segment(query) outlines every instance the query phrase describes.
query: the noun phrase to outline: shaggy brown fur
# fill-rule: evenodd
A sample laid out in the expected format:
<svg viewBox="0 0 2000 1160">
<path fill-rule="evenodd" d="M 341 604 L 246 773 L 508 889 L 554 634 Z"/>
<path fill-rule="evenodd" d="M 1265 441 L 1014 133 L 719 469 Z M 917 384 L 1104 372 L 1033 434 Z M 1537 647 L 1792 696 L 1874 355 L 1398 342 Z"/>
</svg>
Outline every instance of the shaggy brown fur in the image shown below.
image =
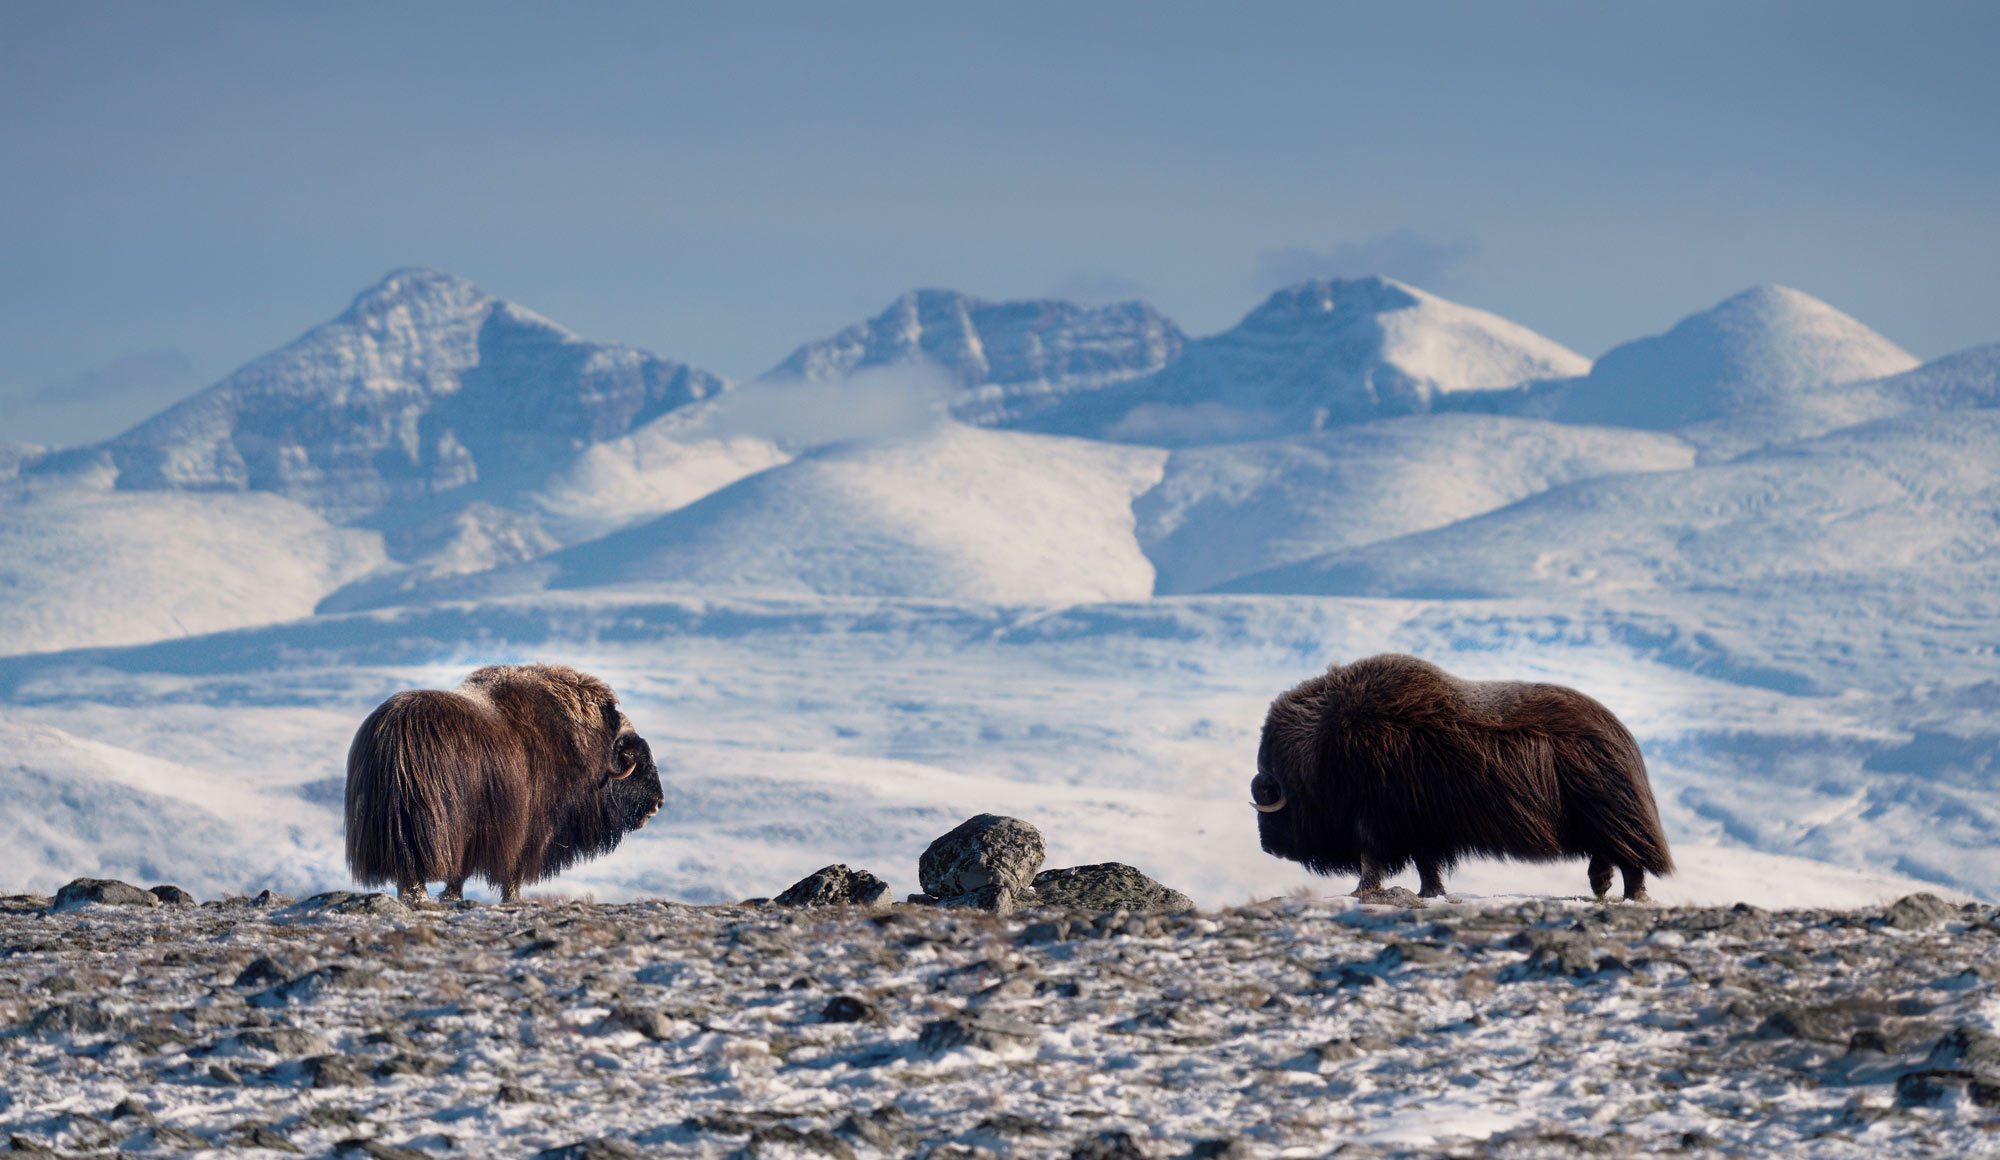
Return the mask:
<svg viewBox="0 0 2000 1160">
<path fill-rule="evenodd" d="M 1573 689 L 1543 683 L 1462 681 L 1413 656 L 1383 655 L 1328 669 L 1275 699 L 1266 718 L 1252 790 L 1263 849 L 1323 874 L 1359 873 L 1361 893 L 1380 888 L 1382 877 L 1415 862 L 1425 897 L 1443 894 L 1442 873 L 1468 854 L 1536 861 L 1588 857 L 1591 888 L 1600 897 L 1610 889 L 1612 866 L 1621 870 L 1626 899 L 1644 899 L 1644 873 L 1669 874 L 1673 867 L 1638 746 L 1624 726 L 1603 706 Z"/>
<path fill-rule="evenodd" d="M 563 665 L 511 665 L 480 668 L 455 691 L 418 690 L 393 695 L 362 723 L 349 750 L 346 795 L 346 853 L 350 871 L 363 885 L 394 884 L 405 901 L 425 900 L 425 882 L 445 881 L 444 901 L 458 899 L 466 879 L 477 876 L 500 888 L 505 900 L 516 900 L 523 884 L 551 876 L 579 860 L 614 849 L 626 831 L 642 826 L 663 800 L 649 745 L 637 736 L 605 683 Z"/>
</svg>

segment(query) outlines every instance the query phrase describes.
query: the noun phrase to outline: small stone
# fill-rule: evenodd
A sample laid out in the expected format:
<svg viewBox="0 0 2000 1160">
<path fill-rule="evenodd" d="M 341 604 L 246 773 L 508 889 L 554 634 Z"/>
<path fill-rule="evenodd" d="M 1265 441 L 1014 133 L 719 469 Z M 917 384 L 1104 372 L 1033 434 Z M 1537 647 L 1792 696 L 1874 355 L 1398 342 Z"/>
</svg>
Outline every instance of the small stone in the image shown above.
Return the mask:
<svg viewBox="0 0 2000 1160">
<path fill-rule="evenodd" d="M 2000 1035 L 1970 1026 L 1959 1026 L 1937 1040 L 1926 1062 L 1926 1066 L 1934 1068 L 1945 1067 L 1970 1070 L 1990 1075 L 2000 1075 Z"/>
<path fill-rule="evenodd" d="M 851 1145 L 830 1132 L 818 1128 L 802 1130 L 787 1125 L 779 1124 L 760 1128 L 753 1132 L 744 1149 L 749 1155 L 766 1155 L 769 1148 L 810 1149 L 839 1160 L 857 1160 L 857 1155 Z"/>
<path fill-rule="evenodd" d="M 1427 903 L 1415 893 L 1400 885 L 1368 891 L 1357 891 L 1352 895 L 1359 904 L 1389 906 L 1406 909 L 1418 909 L 1427 907 Z"/>
<path fill-rule="evenodd" d="M 163 905 L 195 905 L 198 901 L 193 895 L 177 886 L 169 885 L 157 885 L 150 888 L 148 892 L 154 895 Z"/>
<path fill-rule="evenodd" d="M 334 1146 L 334 1153 L 340 1157 L 364 1156 L 374 1160 L 431 1160 L 424 1152 L 392 1145 L 373 1139 L 354 1138 L 341 1141 Z"/>
<path fill-rule="evenodd" d="M 290 898 L 277 895 L 269 889 L 264 889 L 248 901 L 247 905 L 259 908 L 277 908 L 289 905 L 294 901 Z"/>
<path fill-rule="evenodd" d="M 999 885 L 1018 896 L 1031 889 L 1033 880 L 1046 855 L 1046 845 L 1037 828 L 1019 819 L 983 813 L 969 819 L 930 844 L 919 858 L 920 883 L 925 893 L 941 899 L 954 899 L 990 885 Z"/>
<path fill-rule="evenodd" d="M 1035 1025 L 1016 1020 L 992 1016 L 959 1016 L 924 1023 L 918 1038 L 917 1047 L 922 1054 L 935 1055 L 965 1047 L 972 1047 L 998 1053 L 1033 1048 L 1040 1038 L 1042 1032 Z"/>
<path fill-rule="evenodd" d="M 1833 1013 L 1822 1010 L 1800 1007 L 1785 1007 L 1775 1011 L 1766 1017 L 1756 1030 L 1757 1038 L 1793 1038 L 1826 1042 L 1841 1042 L 1849 1036 Z"/>
<path fill-rule="evenodd" d="M 495 1095 L 499 1103 L 507 1104 L 547 1103 L 546 1098 L 516 1083 L 507 1082 L 500 1085 Z"/>
<path fill-rule="evenodd" d="M 822 1020 L 831 1023 L 852 1023 L 873 1019 L 877 1014 L 876 1007 L 865 1000 L 854 995 L 835 995 L 825 1006 L 822 1011 Z"/>
<path fill-rule="evenodd" d="M 1240 1138 L 1224 1137 L 1200 1140 L 1195 1142 L 1189 1154 L 1189 1160 L 1250 1160 L 1252 1153 L 1249 1147 Z"/>
<path fill-rule="evenodd" d="M 1075 1143 L 1070 1152 L 1071 1160 L 1146 1160 L 1145 1153 L 1139 1149 L 1128 1132 L 1121 1131 L 1106 1131 Z"/>
<path fill-rule="evenodd" d="M 255 1125 L 241 1133 L 237 1139 L 238 1143 L 257 1148 L 294 1153 L 302 1151 L 279 1131 L 267 1125 Z"/>
<path fill-rule="evenodd" d="M 294 916 L 309 917 L 326 914 L 389 917 L 407 917 L 413 913 L 409 906 L 395 897 L 384 893 L 364 893 L 336 891 L 318 894 L 287 908 Z"/>
<path fill-rule="evenodd" d="M 152 1128 L 150 1133 L 154 1146 L 162 1150 L 183 1151 L 205 1149 L 211 1146 L 208 1141 L 188 1130 L 172 1125 L 161 1125 Z"/>
<path fill-rule="evenodd" d="M 1920 892 L 1900 899 L 1888 908 L 1884 922 L 1890 927 L 1909 930 L 1925 929 L 1957 916 L 1956 910 L 1932 893 Z"/>
<path fill-rule="evenodd" d="M 220 1084 L 231 1086 L 240 1085 L 242 1081 L 241 1076 L 234 1070 L 224 1065 L 216 1064 L 209 1067 L 208 1074 L 211 1079 Z"/>
<path fill-rule="evenodd" d="M 889 888 L 886 882 L 866 870 L 852 870 L 843 863 L 824 867 L 789 887 L 774 899 L 778 905 L 809 908 L 837 906 L 856 906 L 870 908 L 886 905 L 889 900 Z"/>
<path fill-rule="evenodd" d="M 639 1160 L 641 1154 L 629 1145 L 613 1139 L 598 1137 L 559 1147 L 541 1150 L 535 1154 L 537 1160 Z"/>
<path fill-rule="evenodd" d="M 128 1096 L 108 1113 L 110 1120 L 133 1119 L 143 1124 L 150 1124 L 154 1122 L 155 1116 L 146 1105 L 135 1098 Z"/>
<path fill-rule="evenodd" d="M 1026 945 L 1040 945 L 1064 941 L 1069 935 L 1071 925 L 1067 920 L 1029 923 L 1024 929 L 1020 941 Z"/>
<path fill-rule="evenodd" d="M 1035 877 L 1032 884 L 1035 905 L 1094 911 L 1122 909 L 1137 913 L 1176 912 L 1193 909 L 1193 903 L 1185 894 L 1159 884 L 1131 865 L 1112 862 L 1043 871 Z"/>
<path fill-rule="evenodd" d="M 679 1038 L 679 1033 L 676 1021 L 660 1011 L 633 1007 L 619 1007 L 613 1009 L 603 1022 L 605 1029 L 637 1031 L 649 1040 L 664 1041 Z"/>
<path fill-rule="evenodd" d="M 288 981 L 291 975 L 272 959 L 268 957 L 259 957 L 246 966 L 238 975 L 231 987 L 260 987 Z"/>
<path fill-rule="evenodd" d="M 943 907 L 981 910 L 1003 916 L 1014 912 L 1019 904 L 1015 892 L 1001 883 L 990 883 L 960 895 L 940 900 L 935 904 Z"/>
<path fill-rule="evenodd" d="M 368 1078 L 358 1065 L 359 1061 L 338 1055 L 325 1055 L 306 1061 L 306 1069 L 311 1078 L 311 1087 L 322 1088 L 348 1086 L 366 1086 Z"/>
<path fill-rule="evenodd" d="M 282 1026 L 261 1030 L 245 1031 L 234 1037 L 236 1042 L 246 1048 L 289 1056 L 325 1055 L 333 1049 L 324 1036 L 309 1030 Z"/>
<path fill-rule="evenodd" d="M 90 904 L 157 907 L 162 901 L 153 894 L 117 880 L 78 878 L 63 886 L 54 898 L 53 910 L 68 911 Z"/>
</svg>

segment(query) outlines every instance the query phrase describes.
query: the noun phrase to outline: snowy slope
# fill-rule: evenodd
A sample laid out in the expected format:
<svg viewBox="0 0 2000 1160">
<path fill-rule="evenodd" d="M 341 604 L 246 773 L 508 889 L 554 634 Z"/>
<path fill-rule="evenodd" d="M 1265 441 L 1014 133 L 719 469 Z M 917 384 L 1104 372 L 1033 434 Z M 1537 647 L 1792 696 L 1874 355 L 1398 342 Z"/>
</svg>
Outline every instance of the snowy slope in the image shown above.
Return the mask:
<svg viewBox="0 0 2000 1160">
<path fill-rule="evenodd" d="M 340 524 L 365 520 L 390 534 L 389 549 L 401 560 L 462 551 L 477 559 L 497 542 L 490 517 L 472 516 L 470 535 L 487 543 L 463 548 L 464 510 L 479 503 L 504 507 L 593 444 L 618 437 L 675 408 L 712 396 L 727 385 L 711 374 L 627 347 L 587 342 L 537 315 L 436 270 L 399 270 L 356 298 L 344 314 L 104 444 L 54 455 L 37 470 L 61 471 L 100 461 L 115 467 L 121 489 L 265 490 L 302 503 Z M 530 526 L 520 533 L 530 551 L 545 534 Z M 512 512 L 503 519 L 532 524 L 532 513 Z"/>
<path fill-rule="evenodd" d="M 0 440 L 0 479 L 10 478 L 18 474 L 21 469 L 39 459 L 47 453 L 48 448 L 40 445 Z"/>
<path fill-rule="evenodd" d="M 321 597 L 387 563 L 379 533 L 330 525 L 315 512 L 290 500 L 265 494 L 122 492 L 73 480 L 59 485 L 38 481 L 35 486 L 13 485 L 0 494 L 0 654 L 132 643 L 308 616 Z"/>
<path fill-rule="evenodd" d="M 1394 649 L 1428 654 L 1467 676 L 1551 679 L 1585 688 L 1619 713 L 1639 735 L 1683 873 L 1655 889 L 1664 900 L 1834 905 L 1908 892 L 1898 868 L 1990 893 L 2000 886 L 1999 809 L 1975 786 L 1937 792 L 1928 773 L 1860 770 L 1863 757 L 1898 753 L 1903 739 L 1870 715 L 1909 715 L 1883 697 L 1801 698 L 1687 672 L 1667 651 L 1628 639 L 1621 618 L 1523 606 L 1462 608 L 1397 601 L 1209 597 L 1050 609 L 889 600 L 650 598 L 579 592 L 309 621 L 126 650 L 0 661 L 0 720 L 98 738 L 192 772 L 169 792 L 260 837 L 241 889 L 262 875 L 342 886 L 333 798 L 352 729 L 381 698 L 402 687 L 448 687 L 481 662 L 548 660 L 576 664 L 610 681 L 658 757 L 668 800 L 661 816 L 612 855 L 567 874 L 552 889 L 713 901 L 768 894 L 834 860 L 871 869 L 907 893 L 923 846 L 969 814 L 992 810 L 1027 818 L 1045 832 L 1052 867 L 1115 859 L 1137 865 L 1211 907 L 1303 888 L 1326 894 L 1351 888 L 1262 854 L 1244 795 L 1269 698 L 1334 659 Z M 1472 862 L 1452 878 L 1462 893 L 1579 893 L 1582 863 L 1537 867 Z M 1803 756 L 1796 766 L 1745 776 L 1748 737 Z M 18 743 L 37 769 L 57 769 L 72 742 L 35 736 Z M 56 777 L 22 790 L 24 809 L 63 819 Z M 28 868 L 38 883 L 67 877 L 66 847 Z M 1847 869 L 1774 858 L 1806 849 Z M 1705 742 L 1710 734 L 1735 738 L 1736 751 Z"/>
<path fill-rule="evenodd" d="M 247 793 L 237 770 L 220 778 L 190 767 L 43 726 L 0 720 L 0 847 L 8 850 L 5 888 L 50 891 L 75 877 L 109 877 L 147 886 L 169 882 L 210 898 L 256 885 L 288 887 L 323 876 L 329 839 L 326 820 L 295 794 L 290 801 Z M 314 876 L 302 879 L 286 868 L 304 851 L 312 858 Z"/>
<path fill-rule="evenodd" d="M 1167 460 L 1163 480 L 1134 504 L 1140 542 L 1158 571 L 1157 592 L 1198 592 L 1228 579 L 1347 548 L 1438 527 L 1500 507 L 1555 486 L 1594 476 L 1685 468 L 1693 465 L 1694 449 L 1672 436 L 1610 428 L 1584 427 L 1497 416 L 1440 414 L 1399 418 L 1269 441 L 1177 449 Z"/>
<path fill-rule="evenodd" d="M 1509 389 L 1529 381 L 1579 376 L 1589 368 L 1588 360 L 1512 322 L 1385 278 L 1307 282 L 1275 294 L 1226 333 L 1190 342 L 1179 360 L 1149 378 L 1070 401 L 1024 423 L 1034 429 L 1164 444 L 1227 442 L 1431 410 L 1444 395 Z"/>
<path fill-rule="evenodd" d="M 1337 553 L 1220 585 L 1226 591 L 1346 594 L 1550 595 L 1564 591 L 1612 600 L 1620 593 L 1666 590 L 1715 593 L 1758 592 L 1789 585 L 1796 597 L 1847 603 L 1866 592 L 1981 588 L 2000 568 L 2000 410 L 1923 413 L 1856 426 L 1830 435 L 1687 471 L 1589 481 L 1558 489 L 1451 527 Z"/>
<path fill-rule="evenodd" d="M 470 595 L 599 586 L 1051 602 L 1136 598 L 1152 591 L 1153 570 L 1134 538 L 1131 500 L 1158 481 L 1165 451 L 978 428 L 943 422 L 917 435 L 832 445 L 731 485 L 686 508 L 514 569 L 438 582 L 401 599 L 455 599 Z"/>
<path fill-rule="evenodd" d="M 1727 452 L 1830 429 L 1873 416 L 1852 411 L 1830 386 L 1893 375 L 1916 367 L 1919 361 L 1879 334 L 1822 301 L 1790 288 L 1769 285 L 1753 288 L 1681 321 L 1667 333 L 1622 344 L 1601 357 L 1586 376 L 1558 393 L 1552 417 L 1565 421 L 1660 429 L 1702 424 L 1691 434 L 1705 442 L 1714 438 Z"/>
<path fill-rule="evenodd" d="M 1133 302 L 1090 308 L 1052 300 L 990 302 L 946 290 L 918 290 L 903 295 L 875 318 L 801 347 L 763 378 L 770 380 L 840 381 L 871 369 L 923 364 L 944 371 L 953 385 L 952 414 L 965 423 L 992 424 L 1036 413 L 1071 395 L 1095 391 L 1157 371 L 1179 356 L 1185 340 L 1174 324 L 1143 303 Z"/>
</svg>

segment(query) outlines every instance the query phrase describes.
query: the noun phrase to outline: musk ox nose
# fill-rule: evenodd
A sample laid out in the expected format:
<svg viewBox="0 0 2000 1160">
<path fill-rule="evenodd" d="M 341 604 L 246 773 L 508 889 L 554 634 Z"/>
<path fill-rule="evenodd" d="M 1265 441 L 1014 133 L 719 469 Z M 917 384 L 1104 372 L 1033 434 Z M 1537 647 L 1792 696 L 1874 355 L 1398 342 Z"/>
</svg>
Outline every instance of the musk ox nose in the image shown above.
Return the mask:
<svg viewBox="0 0 2000 1160">
<path fill-rule="evenodd" d="M 1285 792 L 1275 777 L 1266 772 L 1260 772 L 1251 782 L 1252 806 L 1260 812 L 1269 813 L 1278 811 L 1286 805 L 1287 799 Z"/>
</svg>

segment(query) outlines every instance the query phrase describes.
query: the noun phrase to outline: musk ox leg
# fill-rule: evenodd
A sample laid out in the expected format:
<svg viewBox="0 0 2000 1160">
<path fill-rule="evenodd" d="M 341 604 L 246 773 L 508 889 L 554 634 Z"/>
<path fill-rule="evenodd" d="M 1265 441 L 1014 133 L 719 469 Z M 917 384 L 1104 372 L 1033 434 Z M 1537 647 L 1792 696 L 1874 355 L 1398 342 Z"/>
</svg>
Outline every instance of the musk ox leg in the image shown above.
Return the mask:
<svg viewBox="0 0 2000 1160">
<path fill-rule="evenodd" d="M 1419 860 L 1418 865 L 1420 877 L 1420 897 L 1428 898 L 1445 896 L 1446 891 L 1441 878 L 1442 871 L 1438 863 Z"/>
<path fill-rule="evenodd" d="M 1361 873 L 1359 882 L 1353 894 L 1357 896 L 1382 890 L 1383 870 L 1364 855 L 1361 859 Z"/>
<path fill-rule="evenodd" d="M 1622 875 L 1624 888 L 1624 900 L 1638 902 L 1651 901 L 1645 887 L 1645 871 L 1643 867 L 1621 865 L 1620 870 Z"/>
<path fill-rule="evenodd" d="M 502 903 L 511 904 L 521 902 L 521 885 L 517 882 L 502 883 Z"/>
<path fill-rule="evenodd" d="M 455 880 L 448 880 L 444 889 L 437 898 L 438 903 L 455 904 L 463 901 L 463 888 L 465 879 L 461 877 Z"/>
<path fill-rule="evenodd" d="M 414 906 L 428 905 L 431 900 L 425 884 L 421 881 L 411 882 L 399 882 L 398 894 L 399 900 L 407 905 Z"/>
<path fill-rule="evenodd" d="M 1606 896 L 1611 888 L 1613 864 L 1609 857 L 1601 855 L 1593 855 L 1590 860 L 1588 870 L 1589 882 L 1594 895 L 1599 898 Z"/>
</svg>

